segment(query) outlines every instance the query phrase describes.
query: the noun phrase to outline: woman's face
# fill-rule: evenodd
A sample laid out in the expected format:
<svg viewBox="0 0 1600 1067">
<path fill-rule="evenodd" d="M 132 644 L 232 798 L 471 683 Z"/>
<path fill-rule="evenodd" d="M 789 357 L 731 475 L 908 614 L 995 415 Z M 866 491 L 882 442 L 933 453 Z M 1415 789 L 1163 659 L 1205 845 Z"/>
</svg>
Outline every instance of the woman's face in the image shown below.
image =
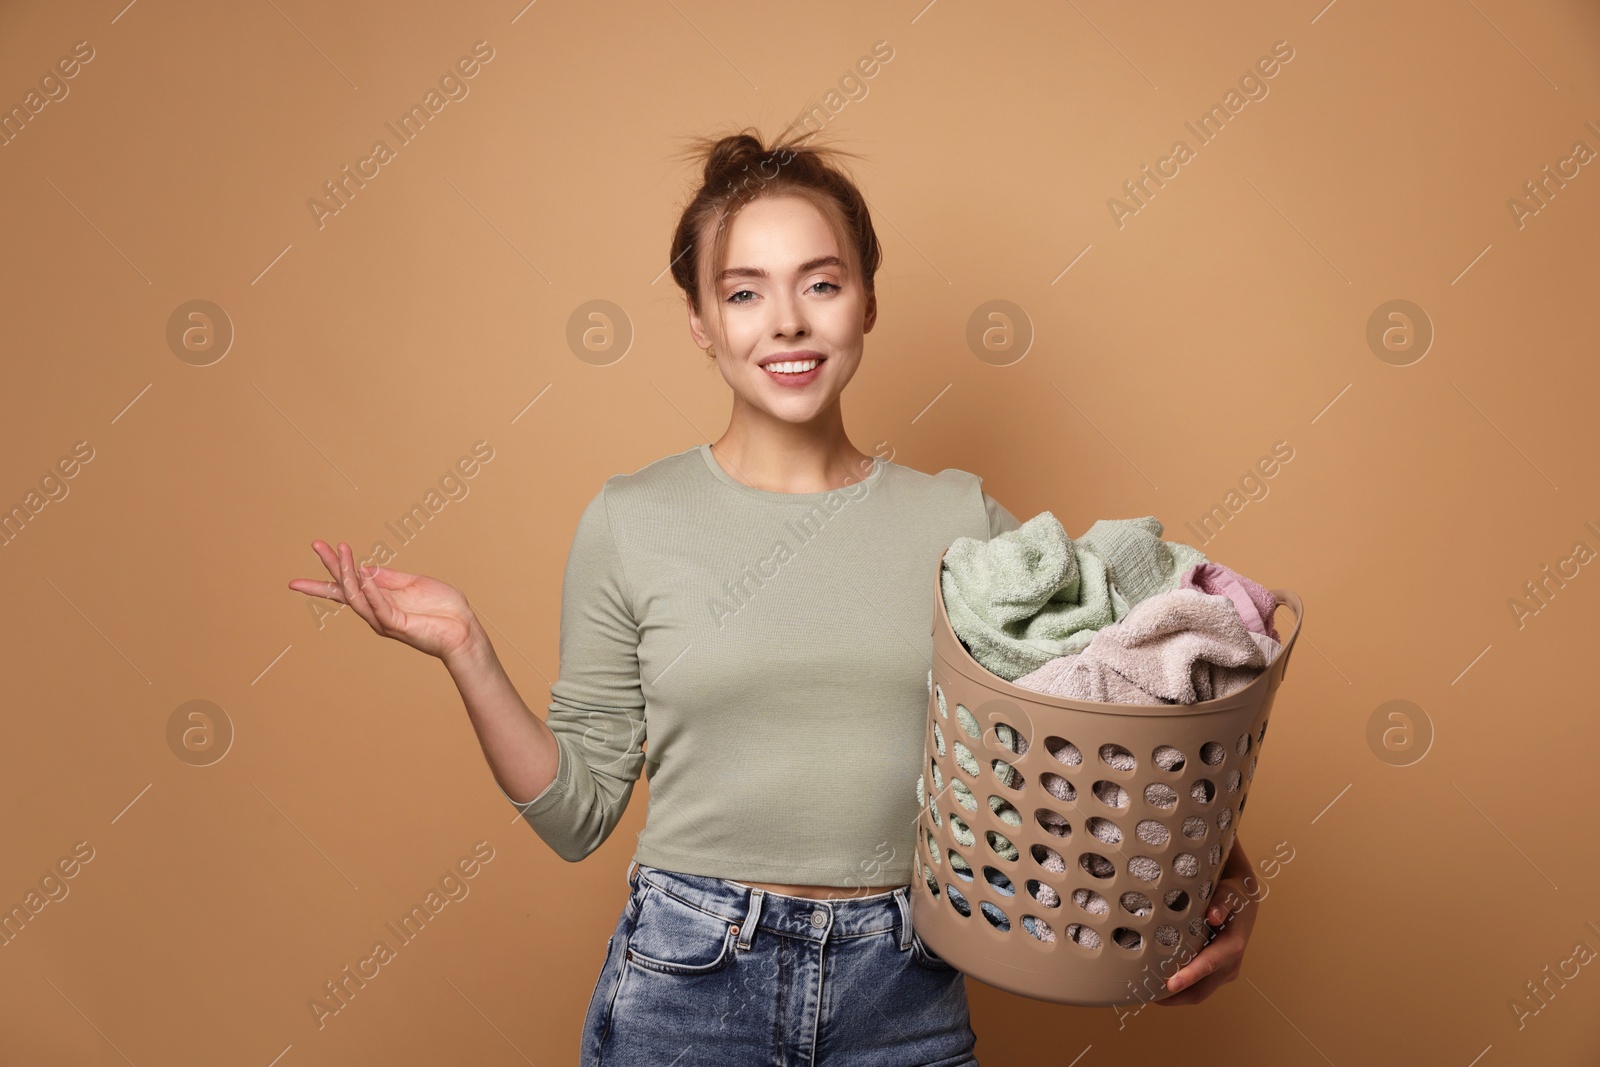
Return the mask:
<svg viewBox="0 0 1600 1067">
<path fill-rule="evenodd" d="M 875 322 L 875 300 L 867 296 L 848 249 L 842 249 L 820 211 L 809 201 L 793 195 L 766 196 L 747 203 L 733 218 L 726 249 L 726 266 L 702 293 L 701 313 L 690 312 L 691 334 L 698 346 L 714 345 L 717 367 L 740 401 L 789 423 L 808 423 L 833 407 L 860 363 L 865 337 Z M 787 371 L 767 369 L 774 364 L 789 364 Z M 701 247 L 711 247 L 709 231 Z M 812 370 L 803 369 L 820 358 Z"/>
</svg>

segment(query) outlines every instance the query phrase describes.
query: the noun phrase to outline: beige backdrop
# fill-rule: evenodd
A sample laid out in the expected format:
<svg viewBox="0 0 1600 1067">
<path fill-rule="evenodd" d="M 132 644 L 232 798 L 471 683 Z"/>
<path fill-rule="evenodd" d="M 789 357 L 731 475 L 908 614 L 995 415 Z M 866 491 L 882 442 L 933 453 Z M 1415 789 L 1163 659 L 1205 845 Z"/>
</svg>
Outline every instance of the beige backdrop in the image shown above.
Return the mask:
<svg viewBox="0 0 1600 1067">
<path fill-rule="evenodd" d="M 523 696 L 541 710 L 556 672 L 560 577 L 577 516 L 603 480 L 721 434 L 730 393 L 690 343 L 666 248 L 692 173 L 669 157 L 682 138 L 751 122 L 771 134 L 804 113 L 823 139 L 865 153 L 857 169 L 885 247 L 879 318 L 846 405 L 853 441 L 919 470 L 970 469 L 1021 519 L 1052 509 L 1075 535 L 1097 518 L 1157 514 L 1171 538 L 1304 599 L 1309 620 L 1274 718 L 1242 838 L 1260 859 L 1284 843 L 1240 978 L 1199 1006 L 1128 1013 L 1045 1004 L 968 982 L 984 1064 L 1077 1063 L 1591 1065 L 1600 1046 L 1600 935 L 1592 804 L 1600 533 L 1593 324 L 1600 189 L 1600 17 L 1592 3 L 1224 4 L 725 3 L 193 4 L 99 1 L 0 8 L 5 381 L 0 565 L 6 603 L 0 1059 L 17 1064 L 570 1064 L 645 807 L 643 784 L 611 840 L 580 866 L 556 859 L 498 793 L 443 666 L 343 614 L 321 619 L 287 580 L 323 575 L 311 539 L 390 545 L 393 566 L 455 582 L 480 611 Z M 312 1004 L 440 882 L 469 890 L 320 1023 Z M 416 104 L 427 121 L 407 142 L 388 129 Z M 1293 455 L 1265 479 L 1251 472 L 1275 448 Z M 402 540 L 393 531 L 416 506 L 429 517 Z"/>
</svg>

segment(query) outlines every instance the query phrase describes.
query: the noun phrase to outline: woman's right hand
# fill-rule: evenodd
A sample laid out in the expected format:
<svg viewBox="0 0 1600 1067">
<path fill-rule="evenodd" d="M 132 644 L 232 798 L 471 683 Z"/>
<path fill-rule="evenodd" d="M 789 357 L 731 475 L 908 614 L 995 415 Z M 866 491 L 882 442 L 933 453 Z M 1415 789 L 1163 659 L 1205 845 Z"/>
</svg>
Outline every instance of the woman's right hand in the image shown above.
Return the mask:
<svg viewBox="0 0 1600 1067">
<path fill-rule="evenodd" d="M 293 579 L 288 584 L 292 590 L 350 605 L 379 635 L 393 638 L 444 660 L 460 652 L 481 630 L 464 595 L 449 584 L 429 577 L 378 566 L 367 576 L 358 572 L 349 544 L 340 541 L 337 552 L 324 541 L 314 540 L 311 545 L 335 580 Z"/>
</svg>

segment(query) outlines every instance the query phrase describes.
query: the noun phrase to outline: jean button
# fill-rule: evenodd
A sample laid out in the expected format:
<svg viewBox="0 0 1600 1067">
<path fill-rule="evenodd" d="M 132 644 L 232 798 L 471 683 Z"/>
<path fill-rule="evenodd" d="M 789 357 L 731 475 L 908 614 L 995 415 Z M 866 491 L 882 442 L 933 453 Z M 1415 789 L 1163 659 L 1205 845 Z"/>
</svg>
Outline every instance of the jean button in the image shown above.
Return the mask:
<svg viewBox="0 0 1600 1067">
<path fill-rule="evenodd" d="M 819 928 L 825 926 L 827 922 L 827 914 L 823 909 L 818 909 L 813 911 L 810 918 L 811 926 Z"/>
</svg>

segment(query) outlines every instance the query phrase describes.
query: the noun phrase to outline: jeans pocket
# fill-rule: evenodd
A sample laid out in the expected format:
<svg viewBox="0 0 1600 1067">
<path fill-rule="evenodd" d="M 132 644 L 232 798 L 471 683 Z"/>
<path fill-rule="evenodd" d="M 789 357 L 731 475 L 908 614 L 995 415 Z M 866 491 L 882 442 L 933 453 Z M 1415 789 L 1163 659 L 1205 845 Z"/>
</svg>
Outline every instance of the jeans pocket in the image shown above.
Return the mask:
<svg viewBox="0 0 1600 1067">
<path fill-rule="evenodd" d="M 918 933 L 913 929 L 911 952 L 914 960 L 920 965 L 931 970 L 940 971 L 955 971 L 955 967 L 928 947 Z"/>
<path fill-rule="evenodd" d="M 652 885 L 647 887 L 638 903 L 637 914 L 625 950 L 626 961 L 642 968 L 666 974 L 703 975 L 718 972 L 731 961 L 735 924 L 687 904 Z"/>
</svg>

